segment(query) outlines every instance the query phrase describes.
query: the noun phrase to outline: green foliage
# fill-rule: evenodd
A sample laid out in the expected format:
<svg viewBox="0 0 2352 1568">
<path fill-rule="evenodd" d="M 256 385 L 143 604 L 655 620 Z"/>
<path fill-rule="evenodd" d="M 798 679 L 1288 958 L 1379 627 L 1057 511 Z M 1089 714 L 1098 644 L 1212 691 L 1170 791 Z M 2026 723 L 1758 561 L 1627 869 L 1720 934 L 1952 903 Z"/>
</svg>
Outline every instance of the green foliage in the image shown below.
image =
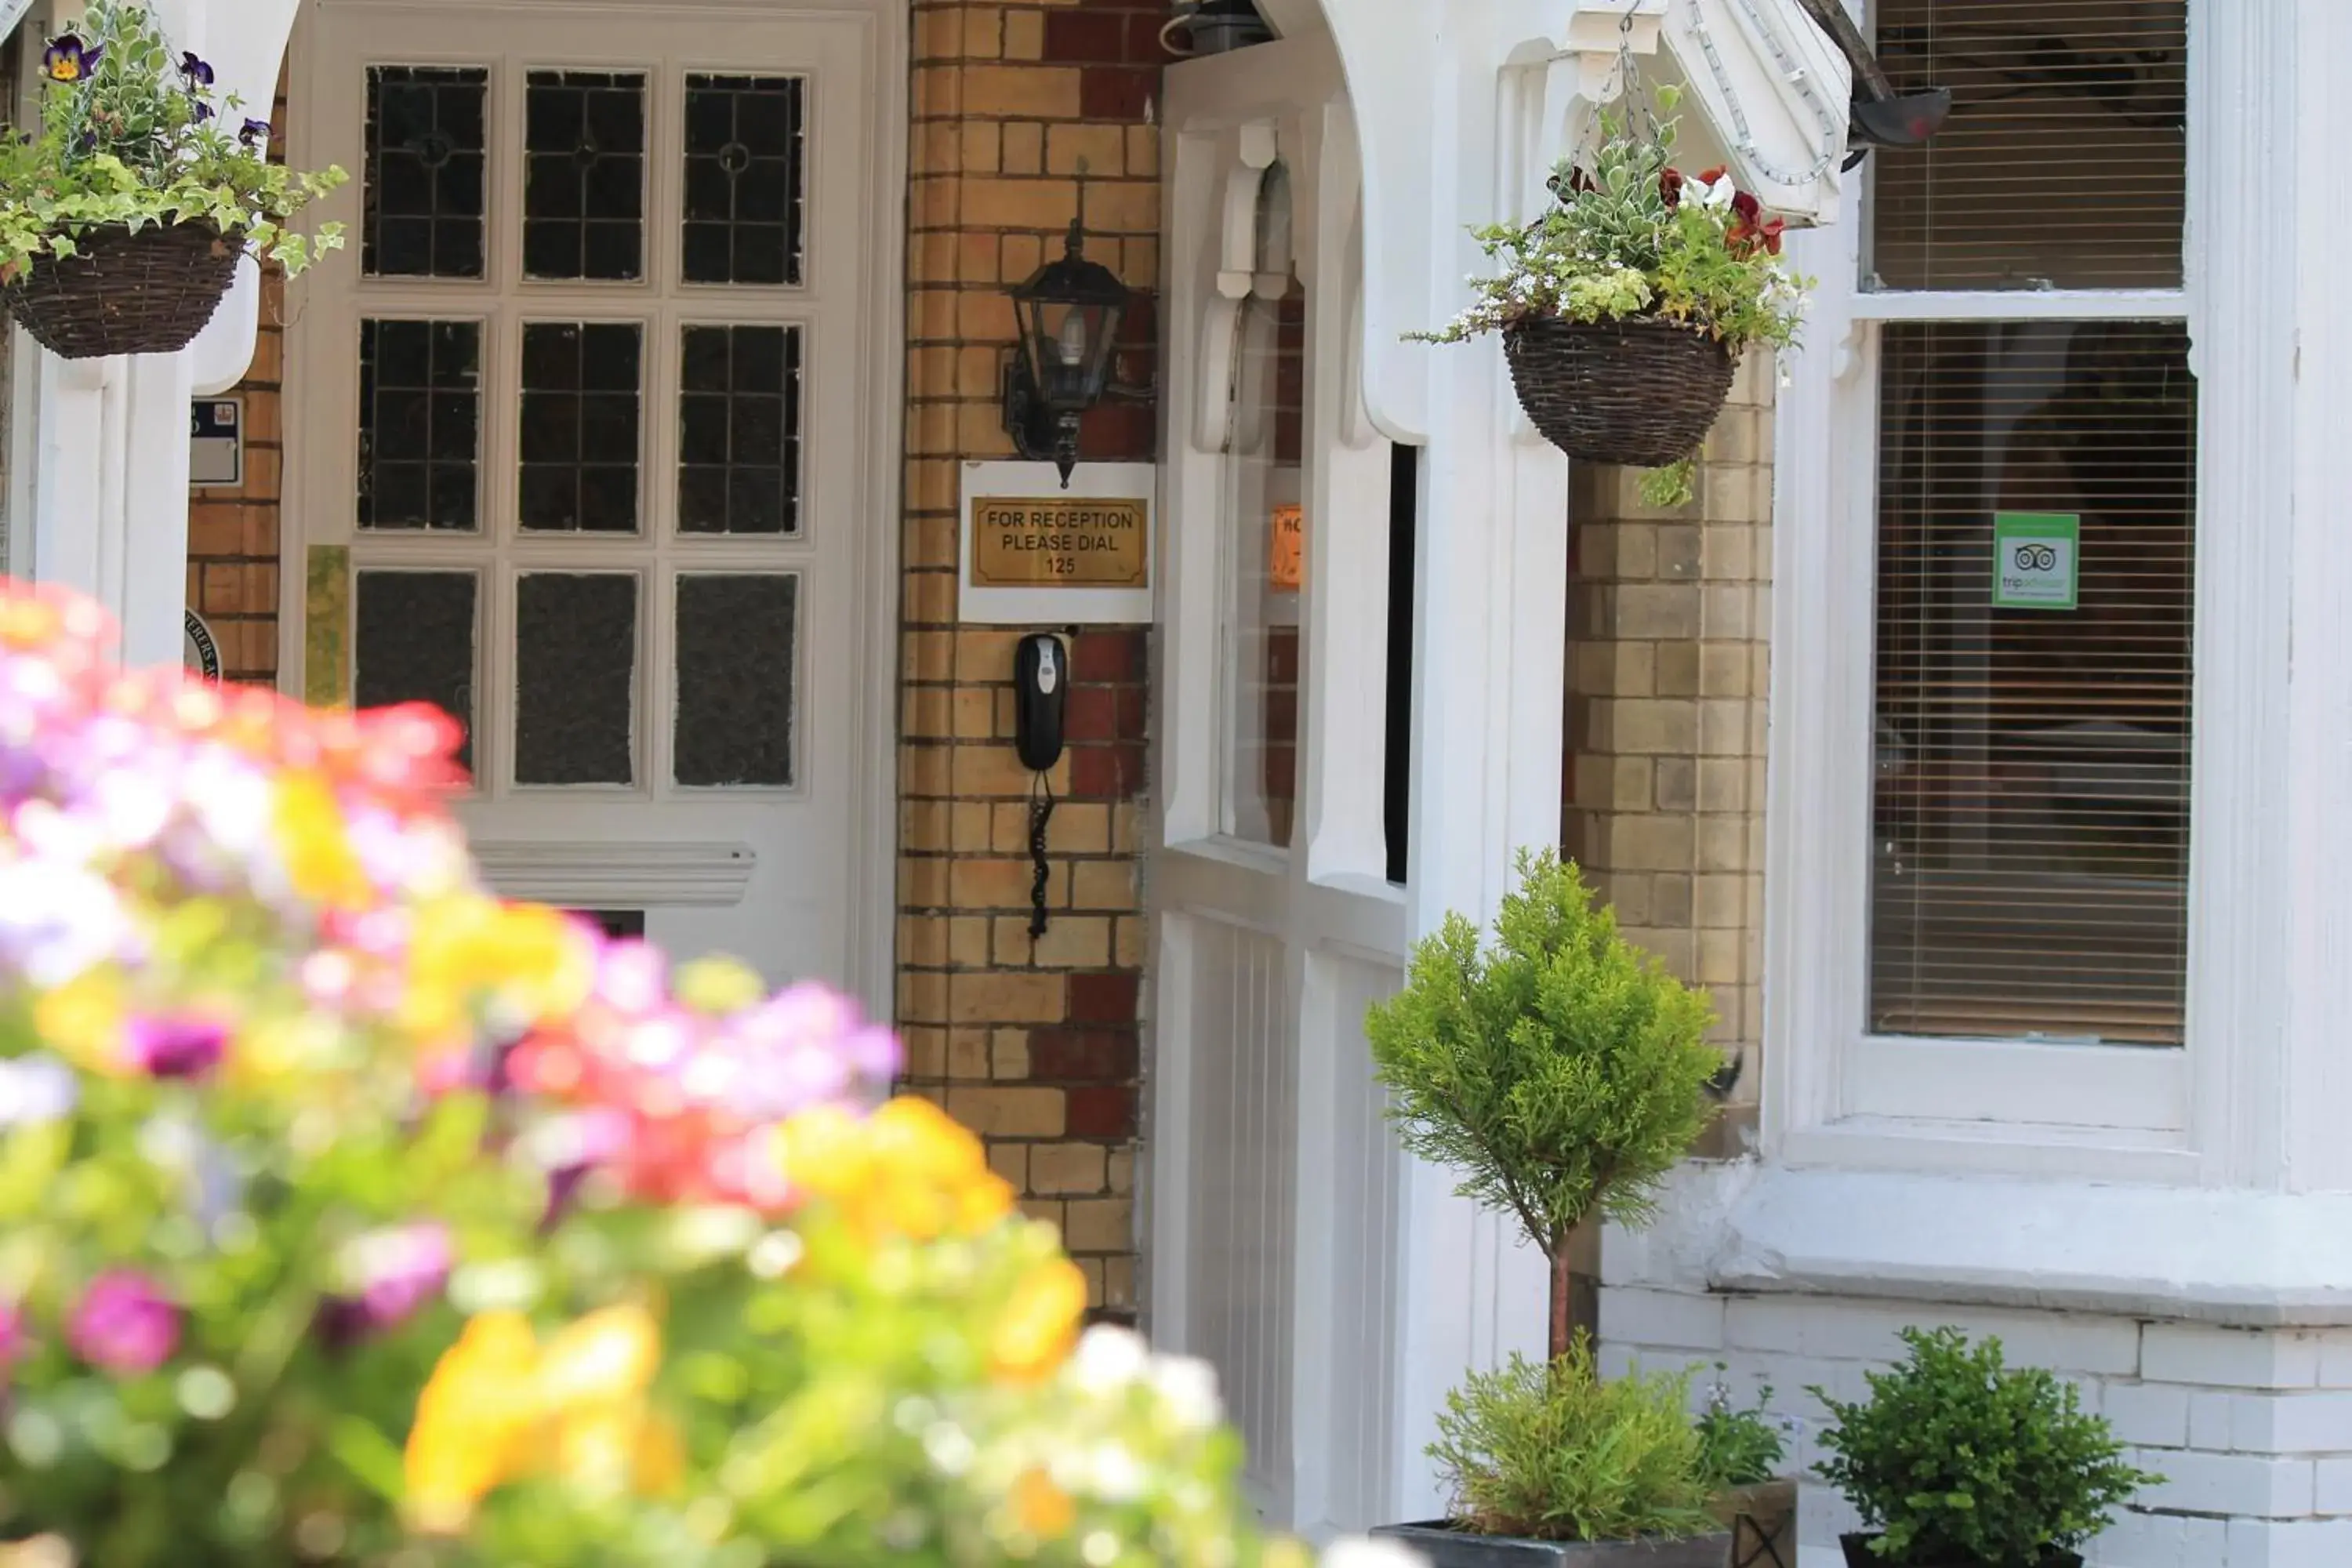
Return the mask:
<svg viewBox="0 0 2352 1568">
<path fill-rule="evenodd" d="M 1568 1353 L 1546 1364 L 1514 1356 L 1503 1369 L 1475 1375 L 1452 1394 L 1438 1419 L 1440 1439 L 1428 1449 L 1454 1496 L 1456 1521 L 1479 1533 L 1549 1540 L 1601 1542 L 1699 1534 L 1714 1528 L 1706 1510 L 1711 1489 L 1702 1468 L 1702 1442 L 1686 1414 L 1689 1374 L 1640 1373 L 1604 1383 L 1596 1374 L 1589 1343 L 1580 1334 Z"/>
<path fill-rule="evenodd" d="M 1669 117 L 1650 139 L 1635 135 L 1622 117 L 1602 113 L 1601 143 L 1590 172 L 1565 159 L 1553 175 L 1554 205 L 1527 226 L 1488 226 L 1475 234 L 1496 271 L 1469 279 L 1475 301 L 1440 331 L 1411 335 L 1421 342 L 1458 342 L 1539 316 L 1585 322 L 1645 318 L 1675 321 L 1727 343 L 1735 353 L 1755 344 L 1783 351 L 1796 342 L 1809 283 L 1780 262 L 1781 221 L 1767 217 L 1754 196 L 1738 190 L 1720 168 L 1688 176 L 1672 163 L 1676 122 Z M 1651 505 L 1675 506 L 1691 500 L 1692 464 L 1686 460 L 1650 471 L 1643 497 Z M 1660 107 L 1670 115 L 1678 96 L 1670 88 L 1660 91 Z"/>
<path fill-rule="evenodd" d="M 1651 1215 L 1658 1184 L 1687 1150 L 1712 1114 L 1701 1089 L 1722 1066 L 1721 1055 L 1703 1040 L 1714 1016 L 1705 995 L 1684 987 L 1658 962 L 1619 936 L 1613 911 L 1597 908 L 1576 867 L 1549 851 L 1518 858 L 1519 887 L 1502 900 L 1492 949 L 1482 949 L 1477 930 L 1457 915 L 1417 948 L 1405 988 L 1370 1012 L 1367 1033 L 1403 1145 L 1419 1157 L 1463 1173 L 1459 1194 L 1516 1216 L 1547 1258 L 1556 1258 L 1576 1226 L 1594 1213 L 1622 1224 L 1642 1224 Z"/>
<path fill-rule="evenodd" d="M 319 251 L 341 247 L 341 225 L 323 226 L 313 241 L 285 227 L 297 211 L 345 181 L 341 169 L 299 175 L 268 159 L 268 126 L 243 118 L 244 104 L 233 95 L 215 103 L 208 83 L 209 68 L 192 56 L 177 58 L 147 10 L 121 0 L 91 0 L 80 33 L 56 40 L 45 67 L 41 125 L 37 132 L 0 136 L 0 279 L 13 278 L 42 254 L 70 257 L 90 229 L 115 225 L 136 230 L 156 224 L 205 223 L 299 274 Z"/>
<path fill-rule="evenodd" d="M 1707 1405 L 1695 1425 L 1701 1445 L 1701 1470 L 1712 1489 L 1719 1491 L 1773 1479 L 1784 1456 L 1783 1437 L 1764 1411 L 1772 1392 L 1769 1385 L 1759 1391 L 1755 1406 L 1742 1411 L 1731 1405 L 1728 1389 L 1718 1382 L 1710 1391 Z"/>
<path fill-rule="evenodd" d="M 1868 1527 L 1882 1532 L 1874 1550 L 1894 1563 L 1979 1563 L 2000 1565 L 2038 1563 L 2047 1548 L 2073 1550 L 2104 1528 L 2115 1508 L 2142 1487 L 2162 1480 L 2124 1463 L 2123 1449 L 2103 1419 L 2080 1411 L 2076 1389 L 2041 1368 L 2008 1369 L 1997 1338 L 1972 1346 L 1958 1329 L 1905 1330 L 1909 1354 L 1892 1373 L 1870 1374 L 1870 1401 L 1845 1405 L 1812 1389 L 1835 1421 L 1821 1440 L 1832 1456 L 1818 1468 L 1853 1501 Z"/>
</svg>

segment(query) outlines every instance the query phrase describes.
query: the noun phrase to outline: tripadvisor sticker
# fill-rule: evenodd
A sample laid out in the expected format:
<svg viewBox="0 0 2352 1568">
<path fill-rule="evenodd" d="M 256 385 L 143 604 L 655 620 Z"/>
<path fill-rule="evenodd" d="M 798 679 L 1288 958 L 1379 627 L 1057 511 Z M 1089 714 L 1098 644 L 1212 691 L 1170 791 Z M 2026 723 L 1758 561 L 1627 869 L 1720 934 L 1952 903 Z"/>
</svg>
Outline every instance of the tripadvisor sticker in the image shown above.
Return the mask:
<svg viewBox="0 0 2352 1568">
<path fill-rule="evenodd" d="M 2078 606 L 2080 514 L 2000 512 L 1994 516 L 1995 553 L 1992 603 L 1995 607 L 2072 611 Z"/>
</svg>

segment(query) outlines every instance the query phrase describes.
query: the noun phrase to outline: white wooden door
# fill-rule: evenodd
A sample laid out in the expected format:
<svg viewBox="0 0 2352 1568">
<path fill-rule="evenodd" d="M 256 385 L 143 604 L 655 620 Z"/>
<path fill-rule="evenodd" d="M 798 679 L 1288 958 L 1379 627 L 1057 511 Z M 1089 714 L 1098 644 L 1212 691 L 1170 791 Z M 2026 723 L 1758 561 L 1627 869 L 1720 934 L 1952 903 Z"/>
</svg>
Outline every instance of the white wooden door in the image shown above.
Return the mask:
<svg viewBox="0 0 2352 1568">
<path fill-rule="evenodd" d="M 348 688 L 360 705 L 425 699 L 462 719 L 475 785 L 459 812 L 495 886 L 642 929 L 676 957 L 724 950 L 753 963 L 772 984 L 816 977 L 887 1001 L 890 857 L 889 648 L 896 262 L 903 39 L 886 0 L 802 10 L 782 3 L 569 5 L 550 0 L 318 0 L 295 55 L 293 155 L 352 173 L 334 205 L 349 241 L 292 289 L 288 603 L 298 604 L 306 573 L 348 566 Z"/>
<path fill-rule="evenodd" d="M 1366 420 L 1355 353 L 1361 268 L 1355 132 L 1329 41 L 1315 36 L 1173 67 L 1168 74 L 1168 453 L 1157 702 L 1165 818 L 1149 871 L 1156 962 L 1150 1327 L 1157 1341 L 1214 1363 L 1248 1446 L 1252 1500 L 1271 1521 L 1320 1534 L 1390 1520 L 1402 1166 L 1384 1126 L 1360 1027 L 1365 1008 L 1401 981 L 1406 900 L 1391 863 L 1386 779 L 1391 734 L 1391 595 L 1412 592 L 1391 575 L 1391 487 L 1408 490 L 1400 516 L 1411 529 L 1412 472 Z"/>
</svg>

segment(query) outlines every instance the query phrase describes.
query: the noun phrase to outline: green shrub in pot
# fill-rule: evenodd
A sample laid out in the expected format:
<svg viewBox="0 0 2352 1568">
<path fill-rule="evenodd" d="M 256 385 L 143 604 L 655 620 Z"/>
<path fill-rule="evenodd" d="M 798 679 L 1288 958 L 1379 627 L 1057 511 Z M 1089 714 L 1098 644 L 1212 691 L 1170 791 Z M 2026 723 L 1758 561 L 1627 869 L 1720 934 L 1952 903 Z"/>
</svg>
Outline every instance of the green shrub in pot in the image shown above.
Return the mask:
<svg viewBox="0 0 2352 1568">
<path fill-rule="evenodd" d="M 1818 1468 L 1858 1510 L 1869 1532 L 1845 1538 L 1848 1561 L 1890 1568 L 2034 1568 L 2079 1563 L 2078 1548 L 2105 1527 L 2115 1509 L 2142 1488 L 2163 1479 L 2132 1467 L 2105 1420 L 2081 1409 L 2076 1389 L 2042 1368 L 2009 1368 L 1997 1337 L 1973 1344 L 1956 1328 L 1904 1331 L 1908 1354 L 1892 1372 L 1869 1373 L 1870 1399 L 1848 1405 L 1812 1389 L 1833 1420 L 1820 1439 L 1831 1455 Z"/>
<path fill-rule="evenodd" d="M 1704 1037 L 1714 1018 L 1708 1002 L 1619 933 L 1612 911 L 1597 904 L 1576 867 L 1549 850 L 1518 858 L 1518 886 L 1502 900 L 1490 944 L 1468 921 L 1455 915 L 1417 948 L 1404 990 L 1370 1010 L 1365 1028 L 1403 1146 L 1459 1176 L 1458 1194 L 1513 1218 L 1550 1265 L 1548 1358 L 1475 1375 L 1450 1397 L 1432 1455 L 1453 1489 L 1452 1520 L 1389 1530 L 1441 1568 L 1560 1563 L 1721 1568 L 1729 1540 L 1706 1513 L 1711 1493 L 1687 1405 L 1688 1375 L 1601 1381 L 1571 1315 L 1570 1237 L 1590 1220 L 1640 1225 L 1653 1214 L 1661 1184 L 1712 1114 L 1704 1089 L 1724 1061 Z"/>
<path fill-rule="evenodd" d="M 1547 1363 L 1515 1356 L 1495 1372 L 1475 1374 L 1448 1394 L 1431 1456 L 1456 1501 L 1459 1522 L 1479 1534 L 1534 1540 L 1615 1541 L 1695 1535 L 1713 1528 L 1706 1505 L 1711 1491 L 1701 1436 L 1687 1415 L 1689 1373 L 1632 1373 L 1608 1382 L 1597 1377 L 1590 1343 L 1580 1335 L 1567 1353 Z"/>
</svg>

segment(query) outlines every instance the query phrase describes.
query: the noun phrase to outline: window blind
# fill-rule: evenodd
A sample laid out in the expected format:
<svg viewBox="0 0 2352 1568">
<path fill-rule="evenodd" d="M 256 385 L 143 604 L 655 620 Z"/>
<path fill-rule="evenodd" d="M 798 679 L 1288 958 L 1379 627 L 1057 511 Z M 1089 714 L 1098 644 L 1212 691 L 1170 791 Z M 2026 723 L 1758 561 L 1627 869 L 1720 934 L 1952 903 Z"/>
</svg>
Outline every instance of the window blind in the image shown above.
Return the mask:
<svg viewBox="0 0 2352 1568">
<path fill-rule="evenodd" d="M 1875 287 L 1909 289 L 2179 287 L 2185 199 L 2186 0 L 1876 0 L 1872 13 L 1880 57 L 1900 89 L 1948 86 L 1955 102 L 1948 125 L 1925 147 L 1872 159 L 1869 270 Z"/>
<path fill-rule="evenodd" d="M 1891 324 L 1883 329 L 1878 470 L 1875 801 L 1869 1025 L 1883 1034 L 2179 1044 L 2183 1025 L 2195 495 L 2195 400 L 2184 329 L 2172 323 L 1993 321 Z M 2067 576 L 2063 557 L 2032 582 L 1997 588 L 1999 519 L 2012 513 L 2043 534 L 2077 531 L 2071 608 L 2001 604 L 2021 589 L 2054 601 Z"/>
</svg>

